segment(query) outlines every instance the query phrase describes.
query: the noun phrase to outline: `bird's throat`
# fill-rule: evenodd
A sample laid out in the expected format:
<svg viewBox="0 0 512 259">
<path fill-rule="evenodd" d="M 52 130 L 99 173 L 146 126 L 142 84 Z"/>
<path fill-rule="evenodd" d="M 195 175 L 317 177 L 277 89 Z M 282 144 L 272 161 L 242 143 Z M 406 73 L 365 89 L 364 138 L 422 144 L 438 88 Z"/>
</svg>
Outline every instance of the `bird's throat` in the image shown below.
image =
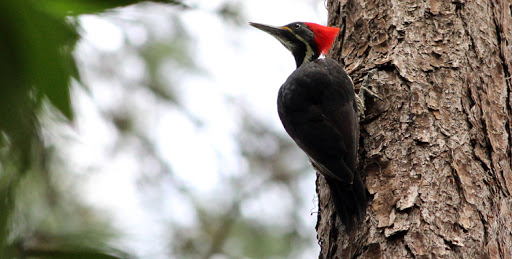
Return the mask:
<svg viewBox="0 0 512 259">
<path fill-rule="evenodd" d="M 301 47 L 292 52 L 295 58 L 297 68 L 304 64 L 305 64 L 314 60 L 318 58 L 319 57 L 319 53 L 317 53 L 309 43 L 300 36 L 298 35 L 294 35 L 302 42 Z"/>
</svg>

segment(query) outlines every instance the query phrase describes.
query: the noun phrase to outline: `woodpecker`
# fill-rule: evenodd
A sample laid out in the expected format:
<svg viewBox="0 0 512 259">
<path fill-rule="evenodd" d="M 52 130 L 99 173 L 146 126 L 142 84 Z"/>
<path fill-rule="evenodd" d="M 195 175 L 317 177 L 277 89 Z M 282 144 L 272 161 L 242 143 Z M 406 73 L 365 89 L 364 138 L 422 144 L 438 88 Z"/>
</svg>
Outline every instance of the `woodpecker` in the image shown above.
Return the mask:
<svg viewBox="0 0 512 259">
<path fill-rule="evenodd" d="M 353 226 L 355 219 L 360 220 L 366 208 L 366 189 L 357 170 L 357 153 L 359 134 L 358 109 L 353 83 L 347 73 L 334 59 L 318 57 L 328 53 L 340 29 L 307 22 L 295 22 L 284 26 L 277 27 L 256 23 L 250 23 L 250 25 L 273 36 L 293 54 L 297 67 L 279 90 L 277 105 L 279 117 L 286 131 L 296 143 L 308 156 L 312 165 L 325 179 L 328 184 L 337 215 L 348 230 Z"/>
</svg>

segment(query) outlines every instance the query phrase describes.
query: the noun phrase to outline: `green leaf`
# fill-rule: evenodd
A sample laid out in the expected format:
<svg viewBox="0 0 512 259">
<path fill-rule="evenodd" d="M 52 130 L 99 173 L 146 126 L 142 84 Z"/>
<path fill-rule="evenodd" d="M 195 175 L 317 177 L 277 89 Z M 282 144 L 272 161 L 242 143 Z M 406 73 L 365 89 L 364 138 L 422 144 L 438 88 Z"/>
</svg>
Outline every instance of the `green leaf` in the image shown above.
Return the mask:
<svg viewBox="0 0 512 259">
<path fill-rule="evenodd" d="M 48 97 L 49 101 L 65 115 L 68 119 L 72 119 L 72 114 L 69 89 L 71 76 L 75 76 L 73 72 L 73 63 L 70 64 L 71 50 L 78 38 L 76 30 L 60 19 L 54 19 L 35 10 L 29 17 L 21 18 L 25 26 L 25 33 L 24 37 L 29 44 L 23 45 L 28 70 L 27 74 L 32 76 L 32 83 L 44 96 Z"/>
<path fill-rule="evenodd" d="M 65 0 L 48 0 L 44 1 L 38 0 L 34 0 L 33 3 L 39 8 L 60 17 L 72 15 L 73 16 L 84 14 L 98 13 L 103 12 L 109 9 L 117 8 L 148 1 L 140 0 L 77 0 L 73 1 Z M 173 0 L 158 0 L 153 2 L 167 3 L 168 4 L 186 6 L 179 1 Z"/>
</svg>

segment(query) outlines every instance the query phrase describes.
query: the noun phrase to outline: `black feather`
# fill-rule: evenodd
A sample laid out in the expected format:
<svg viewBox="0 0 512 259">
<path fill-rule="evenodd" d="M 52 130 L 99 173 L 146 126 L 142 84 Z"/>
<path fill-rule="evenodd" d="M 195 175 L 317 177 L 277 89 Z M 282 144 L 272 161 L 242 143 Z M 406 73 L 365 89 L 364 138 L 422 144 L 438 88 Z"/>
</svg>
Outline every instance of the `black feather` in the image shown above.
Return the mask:
<svg viewBox="0 0 512 259">
<path fill-rule="evenodd" d="M 360 219 L 366 207 L 366 190 L 357 169 L 357 149 L 359 134 L 358 114 L 353 83 L 346 72 L 335 60 L 327 59 L 319 59 L 303 64 L 292 73 L 280 89 L 278 97 L 278 112 L 284 127 L 288 133 L 297 144 L 310 158 L 315 169 L 324 176 L 330 188 L 332 199 L 339 217 L 348 229 L 352 226 L 355 218 Z"/>
</svg>

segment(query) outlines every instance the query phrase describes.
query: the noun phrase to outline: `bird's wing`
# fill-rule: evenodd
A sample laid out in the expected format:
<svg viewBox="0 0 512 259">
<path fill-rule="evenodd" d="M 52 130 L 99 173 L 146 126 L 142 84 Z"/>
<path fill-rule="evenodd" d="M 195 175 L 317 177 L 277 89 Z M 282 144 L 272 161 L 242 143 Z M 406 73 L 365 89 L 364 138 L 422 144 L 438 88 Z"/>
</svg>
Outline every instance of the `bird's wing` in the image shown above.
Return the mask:
<svg viewBox="0 0 512 259">
<path fill-rule="evenodd" d="M 312 164 L 322 173 L 331 177 L 348 183 L 352 183 L 356 164 L 357 149 L 356 147 L 358 139 L 357 133 L 358 131 L 358 122 L 353 107 L 353 101 L 349 101 L 347 102 L 336 103 L 329 107 L 327 103 L 323 105 L 324 107 L 320 108 L 323 120 L 322 123 L 334 129 L 335 133 L 331 135 L 331 141 L 335 143 L 342 143 L 342 148 L 341 152 L 338 152 L 336 158 L 330 163 L 338 163 L 339 165 L 334 167 L 329 165 L 329 162 L 322 163 L 313 159 Z M 336 168 L 336 171 L 332 172 L 328 168 Z M 329 148 L 328 145 L 324 144 L 325 148 Z"/>
<path fill-rule="evenodd" d="M 301 73 L 300 77 L 292 75 L 281 88 L 278 100 L 278 108 L 280 117 L 286 130 L 299 146 L 304 150 L 320 173 L 330 178 L 349 183 L 353 182 L 355 166 L 357 138 L 356 134 L 358 125 L 354 107 L 353 86 L 349 78 L 340 78 L 334 74 L 341 71 L 330 71 L 322 66 L 325 64 L 313 64 L 297 70 Z M 351 87 L 351 91 L 345 91 L 347 87 Z M 345 72 L 339 67 L 343 73 Z"/>
</svg>

